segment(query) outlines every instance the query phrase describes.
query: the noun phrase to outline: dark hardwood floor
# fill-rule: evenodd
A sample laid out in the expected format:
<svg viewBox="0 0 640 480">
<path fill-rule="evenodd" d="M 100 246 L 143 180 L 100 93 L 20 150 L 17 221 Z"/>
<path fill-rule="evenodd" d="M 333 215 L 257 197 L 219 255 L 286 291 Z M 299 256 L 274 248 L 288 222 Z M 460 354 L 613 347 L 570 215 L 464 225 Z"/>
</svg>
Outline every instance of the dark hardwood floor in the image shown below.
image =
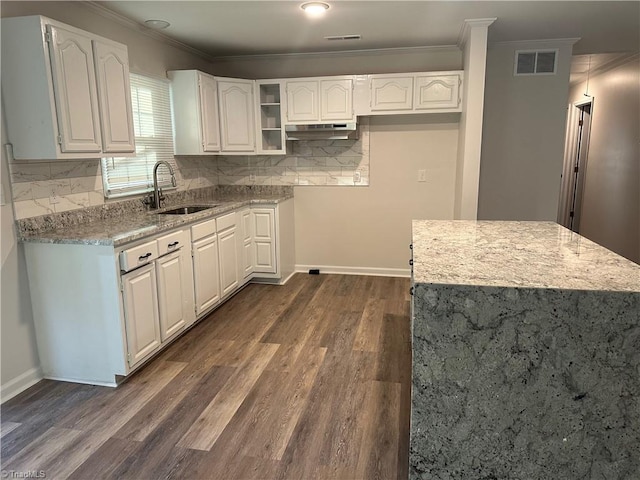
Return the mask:
<svg viewBox="0 0 640 480">
<path fill-rule="evenodd" d="M 409 324 L 409 279 L 379 277 L 297 274 L 284 286 L 250 285 L 188 332 L 117 389 L 44 380 L 2 406 L 2 470 L 44 472 L 47 479 L 87 479 L 110 478 L 133 479 L 403 479 L 407 477 L 410 401 L 411 354 Z"/>
</svg>

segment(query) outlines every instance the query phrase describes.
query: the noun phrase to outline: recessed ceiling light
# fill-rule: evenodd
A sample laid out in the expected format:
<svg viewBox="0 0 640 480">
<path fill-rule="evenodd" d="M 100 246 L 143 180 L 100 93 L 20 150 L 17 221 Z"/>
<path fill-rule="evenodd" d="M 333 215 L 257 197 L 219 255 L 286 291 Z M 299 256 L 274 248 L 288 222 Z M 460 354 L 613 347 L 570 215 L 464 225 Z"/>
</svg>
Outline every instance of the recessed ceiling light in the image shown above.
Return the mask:
<svg viewBox="0 0 640 480">
<path fill-rule="evenodd" d="M 330 8 L 329 4 L 322 2 L 308 2 L 301 5 L 301 7 L 305 12 L 309 16 L 313 17 L 317 17 L 321 16 Z"/>
<path fill-rule="evenodd" d="M 162 20 L 153 19 L 149 19 L 144 22 L 146 26 L 150 27 L 148 28 L 156 29 L 160 30 L 168 28 L 170 25 L 170 23 L 166 21 Z"/>
</svg>

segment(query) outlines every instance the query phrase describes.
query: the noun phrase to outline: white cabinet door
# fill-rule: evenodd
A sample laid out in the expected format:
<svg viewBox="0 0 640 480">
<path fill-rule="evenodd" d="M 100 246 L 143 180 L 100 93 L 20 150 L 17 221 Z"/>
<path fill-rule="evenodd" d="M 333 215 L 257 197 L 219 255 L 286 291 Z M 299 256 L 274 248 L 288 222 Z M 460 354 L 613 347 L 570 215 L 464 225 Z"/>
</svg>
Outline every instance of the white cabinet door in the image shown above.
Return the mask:
<svg viewBox="0 0 640 480">
<path fill-rule="evenodd" d="M 460 102 L 459 92 L 460 80 L 460 76 L 456 74 L 450 75 L 426 74 L 421 74 L 416 76 L 415 84 L 415 108 L 420 110 L 429 109 L 454 109 L 458 107 Z"/>
<path fill-rule="evenodd" d="M 242 236 L 241 261 L 242 259 L 241 268 L 241 272 L 244 278 L 248 277 L 254 272 L 253 249 L 253 243 L 252 214 L 251 209 L 247 208 L 240 212 L 240 216 Z"/>
<path fill-rule="evenodd" d="M 402 77 L 398 76 L 372 75 L 370 79 L 371 111 L 410 110 L 413 108 L 413 76 Z"/>
<path fill-rule="evenodd" d="M 253 152 L 255 148 L 255 121 L 253 95 L 253 82 L 248 80 L 232 79 L 217 79 L 220 116 L 221 150 L 227 152 Z"/>
<path fill-rule="evenodd" d="M 253 222 L 254 244 L 254 250 L 253 261 L 255 273 L 277 273 L 276 255 L 275 246 L 275 210 L 270 208 L 255 208 L 252 212 Z"/>
<path fill-rule="evenodd" d="M 216 82 L 214 78 L 198 72 L 198 77 L 202 139 L 203 152 L 216 152 L 220 150 L 220 135 L 217 88 Z"/>
<path fill-rule="evenodd" d="M 213 235 L 193 243 L 193 260 L 194 282 L 196 309 L 196 314 L 199 315 L 218 303 L 220 300 L 220 285 L 219 268 L 217 236 Z"/>
<path fill-rule="evenodd" d="M 223 297 L 231 293 L 239 286 L 238 271 L 238 261 L 237 240 L 236 227 L 232 227 L 219 233 L 218 232 L 221 287 Z"/>
<path fill-rule="evenodd" d="M 100 126 L 92 44 L 91 37 L 67 30 L 61 27 L 48 25 L 47 29 L 51 39 L 49 43 L 51 63 L 59 132 L 58 140 L 62 152 L 101 152 Z"/>
<path fill-rule="evenodd" d="M 103 152 L 108 153 L 133 153 L 135 149 L 135 142 L 131 101 L 131 95 L 127 47 L 94 40 L 93 45 L 98 96 L 99 101 Z"/>
<path fill-rule="evenodd" d="M 123 286 L 122 290 L 129 365 L 133 366 L 145 358 L 159 347 L 161 342 L 157 297 L 155 265 L 152 263 L 122 276 Z"/>
<path fill-rule="evenodd" d="M 320 117 L 318 109 L 319 104 L 318 95 L 318 90 L 319 86 L 317 81 L 286 81 L 287 105 L 287 121 L 293 122 L 318 121 Z"/>
<path fill-rule="evenodd" d="M 189 312 L 185 308 L 185 300 L 189 294 L 184 287 L 188 284 L 183 277 L 185 270 L 184 266 L 185 258 L 182 249 L 171 254 L 159 258 L 156 262 L 156 267 L 158 294 L 159 313 L 161 338 L 163 342 L 171 337 L 180 331 L 187 325 Z"/>
<path fill-rule="evenodd" d="M 353 98 L 353 79 L 346 79 L 344 80 L 321 80 L 320 84 L 321 106 L 320 119 L 323 121 L 335 120 L 346 121 L 354 121 Z"/>
</svg>

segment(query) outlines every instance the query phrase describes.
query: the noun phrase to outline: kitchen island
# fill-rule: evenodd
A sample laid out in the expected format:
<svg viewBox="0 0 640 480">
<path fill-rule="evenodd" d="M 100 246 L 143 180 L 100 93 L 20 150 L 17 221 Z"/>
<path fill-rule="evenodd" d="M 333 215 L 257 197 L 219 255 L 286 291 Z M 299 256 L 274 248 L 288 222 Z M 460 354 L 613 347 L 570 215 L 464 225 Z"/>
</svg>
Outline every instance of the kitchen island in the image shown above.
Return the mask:
<svg viewBox="0 0 640 480">
<path fill-rule="evenodd" d="M 413 363 L 410 456 L 410 479 L 640 479 L 640 266 L 552 222 L 413 221 L 413 304 L 412 333 Z"/>
</svg>

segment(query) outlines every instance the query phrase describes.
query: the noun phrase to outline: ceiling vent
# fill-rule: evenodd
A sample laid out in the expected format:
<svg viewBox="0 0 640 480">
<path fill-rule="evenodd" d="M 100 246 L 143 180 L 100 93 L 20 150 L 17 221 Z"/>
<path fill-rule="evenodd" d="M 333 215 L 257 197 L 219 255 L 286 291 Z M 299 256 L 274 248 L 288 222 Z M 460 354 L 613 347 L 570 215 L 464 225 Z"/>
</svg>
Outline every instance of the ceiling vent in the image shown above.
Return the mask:
<svg viewBox="0 0 640 480">
<path fill-rule="evenodd" d="M 525 51 L 516 51 L 514 71 L 514 75 L 555 75 L 557 67 L 557 56 L 558 50 L 529 50 Z"/>
<path fill-rule="evenodd" d="M 338 40 L 359 40 L 361 39 L 361 35 L 354 34 L 352 35 L 345 35 L 325 36 L 324 38 L 331 41 Z"/>
</svg>

